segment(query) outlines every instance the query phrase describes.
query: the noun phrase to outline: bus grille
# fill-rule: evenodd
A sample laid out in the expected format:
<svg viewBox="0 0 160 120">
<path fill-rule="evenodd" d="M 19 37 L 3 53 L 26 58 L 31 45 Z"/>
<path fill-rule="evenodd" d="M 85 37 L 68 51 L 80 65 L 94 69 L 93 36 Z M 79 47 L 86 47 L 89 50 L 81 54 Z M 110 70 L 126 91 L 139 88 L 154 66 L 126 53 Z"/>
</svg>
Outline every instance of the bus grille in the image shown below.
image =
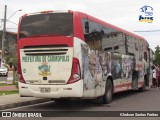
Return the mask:
<svg viewBox="0 0 160 120">
<path fill-rule="evenodd" d="M 24 51 L 25 55 L 32 55 L 36 56 L 51 55 L 59 55 L 66 54 L 68 50 L 68 46 L 66 45 L 42 45 L 40 46 L 26 46 L 24 47 Z"/>
</svg>

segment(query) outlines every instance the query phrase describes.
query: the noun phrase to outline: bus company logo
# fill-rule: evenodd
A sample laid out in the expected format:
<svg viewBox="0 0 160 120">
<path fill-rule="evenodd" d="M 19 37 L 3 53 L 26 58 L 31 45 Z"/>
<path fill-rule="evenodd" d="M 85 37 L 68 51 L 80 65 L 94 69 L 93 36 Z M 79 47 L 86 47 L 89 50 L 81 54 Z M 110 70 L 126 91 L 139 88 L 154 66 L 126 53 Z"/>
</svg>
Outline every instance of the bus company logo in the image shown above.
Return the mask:
<svg viewBox="0 0 160 120">
<path fill-rule="evenodd" d="M 153 8 L 150 6 L 144 5 L 146 6 L 144 6 L 140 8 L 141 10 L 141 15 L 139 15 L 139 22 L 143 22 L 152 23 L 153 21 Z"/>
<path fill-rule="evenodd" d="M 44 77 L 48 77 L 46 76 L 51 75 L 50 71 L 50 67 L 47 62 L 43 62 L 42 65 L 41 64 L 38 68 L 40 72 L 39 75 L 43 76 Z"/>
</svg>

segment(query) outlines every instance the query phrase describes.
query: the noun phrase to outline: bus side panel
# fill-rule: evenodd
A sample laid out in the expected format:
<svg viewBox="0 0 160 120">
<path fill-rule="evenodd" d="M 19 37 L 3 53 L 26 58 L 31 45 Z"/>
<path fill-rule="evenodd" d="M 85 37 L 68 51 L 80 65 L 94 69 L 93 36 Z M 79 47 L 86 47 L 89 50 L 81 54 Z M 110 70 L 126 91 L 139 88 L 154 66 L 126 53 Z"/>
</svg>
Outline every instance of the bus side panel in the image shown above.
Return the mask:
<svg viewBox="0 0 160 120">
<path fill-rule="evenodd" d="M 111 73 L 113 77 L 113 81 L 114 85 L 113 93 L 121 92 L 124 91 L 132 89 L 132 71 L 134 66 L 133 63 L 134 60 L 132 56 L 119 54 L 120 53 L 111 53 Z"/>
<path fill-rule="evenodd" d="M 102 60 L 100 55 L 102 54 L 102 51 L 94 50 L 90 50 L 87 44 L 86 44 L 79 39 L 77 38 L 75 38 L 74 41 L 75 48 L 74 53 L 74 57 L 78 57 L 80 62 L 81 72 L 81 76 L 83 80 L 83 97 L 86 98 L 95 98 L 103 95 L 105 90 L 105 86 L 106 78 L 103 73 L 106 71 L 104 70 L 103 72 L 102 67 L 100 63 L 100 60 Z"/>
<path fill-rule="evenodd" d="M 144 79 L 145 69 L 144 66 L 145 68 L 144 63 L 145 62 L 140 61 L 136 61 L 136 71 L 138 71 L 138 88 L 139 88 L 143 87 L 144 83 Z M 134 84 L 134 83 L 133 82 L 133 84 Z"/>
<path fill-rule="evenodd" d="M 111 63 L 113 64 L 112 73 L 114 81 L 114 93 L 125 91 L 133 89 L 137 89 L 143 87 L 144 85 L 144 79 L 145 69 L 146 69 L 143 63 L 145 63 L 136 59 L 132 56 L 128 55 L 122 55 L 122 61 L 120 62 L 121 66 L 121 70 L 123 70 L 119 73 L 121 73 L 118 78 L 117 80 L 116 76 L 117 72 L 115 71 L 117 71 L 117 67 L 116 67 L 117 65 L 115 64 L 116 62 Z M 112 56 L 112 61 L 115 61 L 115 57 L 113 58 Z"/>
</svg>

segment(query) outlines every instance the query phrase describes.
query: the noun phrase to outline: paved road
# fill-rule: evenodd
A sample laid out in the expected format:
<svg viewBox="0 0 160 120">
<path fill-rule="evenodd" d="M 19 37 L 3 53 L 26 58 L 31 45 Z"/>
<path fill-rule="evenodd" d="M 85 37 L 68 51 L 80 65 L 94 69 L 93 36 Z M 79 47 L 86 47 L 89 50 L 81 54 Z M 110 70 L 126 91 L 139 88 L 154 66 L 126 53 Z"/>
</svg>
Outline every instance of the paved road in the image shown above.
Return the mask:
<svg viewBox="0 0 160 120">
<path fill-rule="evenodd" d="M 160 89 L 158 90 L 154 88 L 150 89 L 146 90 L 148 91 L 142 92 L 132 91 L 115 94 L 113 98 L 113 102 L 111 104 L 107 105 L 101 105 L 94 103 L 90 103 L 82 101 L 74 101 L 67 103 L 56 103 L 53 101 L 35 105 L 22 107 L 18 108 L 11 109 L 8 111 L 70 111 L 68 110 L 77 111 L 160 111 Z M 147 117 L 141 117 L 140 120 L 160 120 L 160 118 L 155 118 L 151 119 Z M 138 119 L 137 117 L 125 118 L 121 118 L 123 117 L 117 119 L 124 120 L 125 119 L 130 120 L 134 120 Z M 115 119 L 117 118 L 111 118 L 107 117 L 107 120 L 110 119 Z M 65 116 L 71 116 L 68 114 L 62 114 Z M 60 119 L 58 118 L 60 117 L 56 118 L 54 119 Z M 103 119 L 102 116 L 101 119 Z M 52 118 L 47 118 L 50 119 Z M 97 119 L 96 117 L 95 119 Z M 69 120 L 71 120 L 70 118 Z M 73 120 L 73 117 L 72 118 Z"/>
<path fill-rule="evenodd" d="M 61 103 L 50 102 L 38 105 L 31 106 L 27 107 L 28 106 L 21 108 L 16 108 L 13 110 L 28 111 L 32 110 L 39 111 L 45 111 L 66 110 L 75 110 L 80 111 L 78 110 L 97 111 L 147 111 L 160 111 L 160 89 L 157 90 L 156 88 L 151 88 L 144 92 L 132 91 L 125 92 L 121 93 L 115 94 L 113 98 L 113 102 L 111 104 L 107 105 L 108 104 L 102 105 L 100 105 L 92 102 L 92 103 L 76 100 L 71 102 Z"/>
</svg>

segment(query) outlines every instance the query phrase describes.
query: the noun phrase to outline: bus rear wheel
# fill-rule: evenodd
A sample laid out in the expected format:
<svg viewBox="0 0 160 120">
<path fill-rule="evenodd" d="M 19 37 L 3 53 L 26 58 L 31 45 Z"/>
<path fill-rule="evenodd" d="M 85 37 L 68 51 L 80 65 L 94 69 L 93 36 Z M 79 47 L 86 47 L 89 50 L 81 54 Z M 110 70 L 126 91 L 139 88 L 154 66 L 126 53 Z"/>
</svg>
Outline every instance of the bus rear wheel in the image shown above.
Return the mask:
<svg viewBox="0 0 160 120">
<path fill-rule="evenodd" d="M 53 99 L 54 102 L 59 103 L 67 103 L 71 102 L 71 99 L 67 98 L 63 98 L 59 99 Z"/>
<path fill-rule="evenodd" d="M 113 87 L 112 83 L 110 79 L 109 78 L 106 82 L 105 93 L 103 96 L 103 102 L 104 104 L 108 104 L 111 103 L 113 94 Z"/>
</svg>

